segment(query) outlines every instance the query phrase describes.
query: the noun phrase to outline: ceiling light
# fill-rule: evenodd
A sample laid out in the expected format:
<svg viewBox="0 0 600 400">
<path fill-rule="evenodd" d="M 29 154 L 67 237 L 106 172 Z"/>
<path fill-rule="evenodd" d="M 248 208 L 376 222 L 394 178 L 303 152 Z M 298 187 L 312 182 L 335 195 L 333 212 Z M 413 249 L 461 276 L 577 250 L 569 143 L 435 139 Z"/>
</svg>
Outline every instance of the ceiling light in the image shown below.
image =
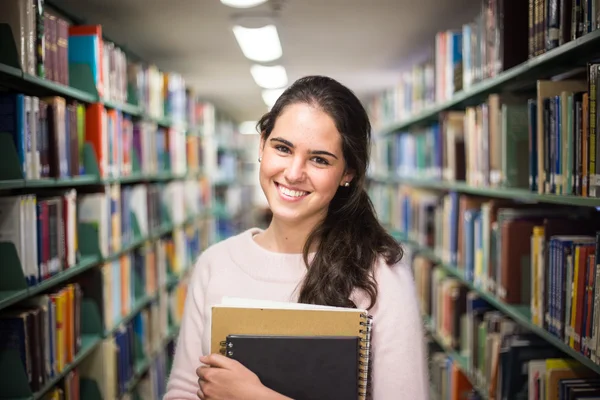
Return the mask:
<svg viewBox="0 0 600 400">
<path fill-rule="evenodd" d="M 257 127 L 257 121 L 245 121 L 240 124 L 238 129 L 239 129 L 240 134 L 248 135 L 257 134 L 258 134 Z"/>
<path fill-rule="evenodd" d="M 282 50 L 276 27 L 273 25 L 267 25 L 260 28 L 247 28 L 237 25 L 233 27 L 234 35 L 245 57 L 251 60 L 259 62 L 268 62 L 276 60 L 282 56 Z"/>
<path fill-rule="evenodd" d="M 272 66 L 252 65 L 250 70 L 253 78 L 257 85 L 265 89 L 275 89 L 283 87 L 288 84 L 288 80 L 285 68 L 280 65 Z"/>
<path fill-rule="evenodd" d="M 262 96 L 263 100 L 268 107 L 272 108 L 277 100 L 283 93 L 285 89 L 286 88 L 283 88 L 279 89 L 271 89 L 263 90 L 262 92 Z"/>
<path fill-rule="evenodd" d="M 222 4 L 232 7 L 237 8 L 250 8 L 261 4 L 266 2 L 268 0 L 220 0 Z"/>
</svg>

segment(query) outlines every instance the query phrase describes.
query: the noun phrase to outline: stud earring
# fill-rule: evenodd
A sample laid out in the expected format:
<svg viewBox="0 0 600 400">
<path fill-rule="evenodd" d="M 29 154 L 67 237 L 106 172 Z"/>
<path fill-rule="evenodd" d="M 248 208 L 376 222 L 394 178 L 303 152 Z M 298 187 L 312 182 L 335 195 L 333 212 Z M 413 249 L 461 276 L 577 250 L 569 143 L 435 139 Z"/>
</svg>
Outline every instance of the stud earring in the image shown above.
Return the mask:
<svg viewBox="0 0 600 400">
<path fill-rule="evenodd" d="M 262 160 L 262 157 L 259 157 L 258 160 L 259 164 Z"/>
<path fill-rule="evenodd" d="M 345 187 L 349 187 L 350 185 L 350 183 L 349 182 L 345 182 L 344 185 Z"/>
</svg>

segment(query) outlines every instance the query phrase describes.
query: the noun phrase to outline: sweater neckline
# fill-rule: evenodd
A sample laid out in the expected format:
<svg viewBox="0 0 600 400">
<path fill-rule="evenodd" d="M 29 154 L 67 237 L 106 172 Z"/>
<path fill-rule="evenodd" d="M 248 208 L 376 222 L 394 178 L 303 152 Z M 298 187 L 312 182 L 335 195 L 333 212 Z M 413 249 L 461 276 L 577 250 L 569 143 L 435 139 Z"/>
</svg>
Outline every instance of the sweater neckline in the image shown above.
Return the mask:
<svg viewBox="0 0 600 400">
<path fill-rule="evenodd" d="M 235 236 L 228 241 L 228 251 L 232 259 L 237 266 L 254 279 L 273 282 L 299 282 L 304 276 L 306 272 L 306 267 L 301 253 L 279 253 L 268 250 L 259 245 L 253 238 L 256 234 L 263 233 L 262 229 L 254 227 L 247 230 Z"/>
</svg>

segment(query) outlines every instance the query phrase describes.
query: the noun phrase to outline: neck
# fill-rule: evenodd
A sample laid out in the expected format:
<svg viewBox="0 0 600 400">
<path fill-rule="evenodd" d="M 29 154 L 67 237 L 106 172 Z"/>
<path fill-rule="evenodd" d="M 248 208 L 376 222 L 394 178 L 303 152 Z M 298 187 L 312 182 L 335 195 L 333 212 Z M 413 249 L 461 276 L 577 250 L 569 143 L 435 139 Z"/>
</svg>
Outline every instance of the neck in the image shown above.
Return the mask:
<svg viewBox="0 0 600 400">
<path fill-rule="evenodd" d="M 315 221 L 306 221 L 302 223 L 291 223 L 273 218 L 269 226 L 257 241 L 263 246 L 269 250 L 274 252 L 285 253 L 302 253 L 309 235 L 316 225 Z"/>
</svg>

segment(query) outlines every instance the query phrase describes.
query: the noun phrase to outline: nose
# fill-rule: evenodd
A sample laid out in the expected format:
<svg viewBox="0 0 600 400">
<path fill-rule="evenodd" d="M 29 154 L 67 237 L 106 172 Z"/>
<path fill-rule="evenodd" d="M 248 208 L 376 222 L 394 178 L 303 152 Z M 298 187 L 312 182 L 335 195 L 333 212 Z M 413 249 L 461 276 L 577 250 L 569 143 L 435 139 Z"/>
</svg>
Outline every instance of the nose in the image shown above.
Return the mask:
<svg viewBox="0 0 600 400">
<path fill-rule="evenodd" d="M 296 156 L 291 158 L 290 162 L 285 171 L 284 175 L 287 181 L 291 183 L 299 182 L 305 179 L 305 167 L 304 160 L 300 157 Z"/>
</svg>

